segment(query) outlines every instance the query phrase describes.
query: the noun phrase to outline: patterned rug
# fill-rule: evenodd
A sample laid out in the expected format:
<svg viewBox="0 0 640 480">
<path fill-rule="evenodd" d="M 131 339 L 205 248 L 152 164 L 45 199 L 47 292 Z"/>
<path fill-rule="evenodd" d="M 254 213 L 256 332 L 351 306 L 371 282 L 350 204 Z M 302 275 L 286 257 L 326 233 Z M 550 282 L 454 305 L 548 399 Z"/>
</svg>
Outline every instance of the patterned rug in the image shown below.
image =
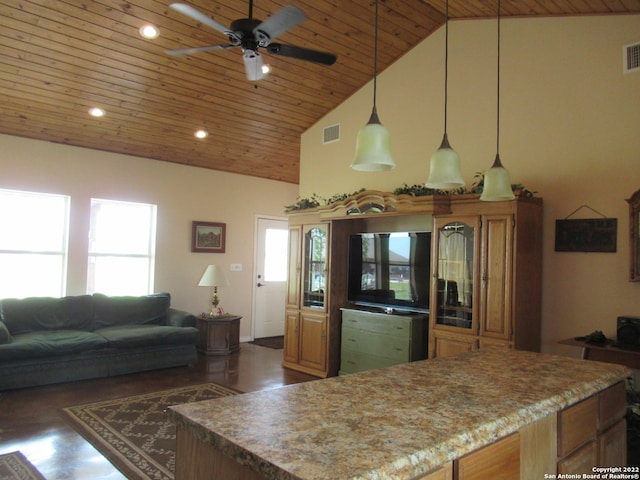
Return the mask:
<svg viewBox="0 0 640 480">
<path fill-rule="evenodd" d="M 21 452 L 14 452 L 6 454 L 0 455 L 0 480 L 45 480 L 44 478 L 30 462 L 26 458 Z"/>
<path fill-rule="evenodd" d="M 129 479 L 152 480 L 173 480 L 175 467 L 175 447 L 176 431 L 166 412 L 166 407 L 240 393 L 213 383 L 207 383 L 146 394 L 64 408 L 63 411 L 76 430 L 84 437 Z"/>
</svg>

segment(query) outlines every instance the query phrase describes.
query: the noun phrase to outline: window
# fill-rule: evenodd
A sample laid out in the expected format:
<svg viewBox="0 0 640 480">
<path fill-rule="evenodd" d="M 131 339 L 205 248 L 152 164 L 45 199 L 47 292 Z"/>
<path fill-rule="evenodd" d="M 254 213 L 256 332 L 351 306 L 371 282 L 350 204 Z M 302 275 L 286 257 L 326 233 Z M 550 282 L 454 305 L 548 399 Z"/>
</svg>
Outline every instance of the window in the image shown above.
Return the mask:
<svg viewBox="0 0 640 480">
<path fill-rule="evenodd" d="M 97 292 L 109 295 L 140 295 L 152 293 L 154 288 L 155 243 L 156 225 L 156 205 L 114 201 L 108 200 L 92 199 L 89 240 L 89 253 L 87 293 Z"/>
<path fill-rule="evenodd" d="M 67 196 L 0 189 L 0 273 L 0 298 L 22 298 L 30 296 L 49 296 L 58 297 L 66 295 L 66 274 L 68 239 L 69 211 L 70 198 Z"/>
</svg>

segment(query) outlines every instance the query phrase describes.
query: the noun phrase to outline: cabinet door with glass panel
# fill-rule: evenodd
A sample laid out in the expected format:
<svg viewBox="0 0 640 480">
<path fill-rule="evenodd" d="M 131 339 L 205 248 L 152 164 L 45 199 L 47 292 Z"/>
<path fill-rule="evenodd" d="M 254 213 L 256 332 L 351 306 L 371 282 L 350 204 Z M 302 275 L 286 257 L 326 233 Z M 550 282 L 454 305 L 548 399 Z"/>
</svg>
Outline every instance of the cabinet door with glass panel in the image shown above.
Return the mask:
<svg viewBox="0 0 640 480">
<path fill-rule="evenodd" d="M 478 287 L 479 232 L 480 220 L 476 215 L 467 217 L 447 218 L 436 217 L 434 224 L 434 239 L 432 264 L 434 269 L 431 288 L 430 305 L 431 327 L 437 329 L 441 329 L 474 335 L 478 334 L 478 317 L 477 313 Z"/>
<path fill-rule="evenodd" d="M 327 270 L 329 224 L 319 224 L 317 225 L 305 225 L 303 231 L 303 257 L 302 286 L 303 292 L 302 307 L 326 310 L 325 292 L 327 287 Z"/>
</svg>

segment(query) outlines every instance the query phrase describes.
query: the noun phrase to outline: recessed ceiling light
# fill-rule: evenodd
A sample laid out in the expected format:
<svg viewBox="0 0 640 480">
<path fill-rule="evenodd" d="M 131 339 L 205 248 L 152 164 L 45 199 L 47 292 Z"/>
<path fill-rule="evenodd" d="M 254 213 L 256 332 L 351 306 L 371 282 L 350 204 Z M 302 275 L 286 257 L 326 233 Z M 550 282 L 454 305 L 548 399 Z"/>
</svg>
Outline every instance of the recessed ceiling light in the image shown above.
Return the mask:
<svg viewBox="0 0 640 480">
<path fill-rule="evenodd" d="M 207 137 L 208 137 L 208 132 L 204 130 L 197 130 L 194 134 L 195 137 L 199 139 L 203 139 Z"/>
<path fill-rule="evenodd" d="M 89 109 L 89 114 L 94 117 L 101 117 L 105 115 L 106 113 L 104 109 L 96 107 Z"/>
<path fill-rule="evenodd" d="M 268 74 L 271 70 L 271 69 L 270 65 L 266 64 L 263 64 L 261 68 L 263 74 Z"/>
<path fill-rule="evenodd" d="M 149 39 L 154 39 L 158 37 L 160 32 L 158 28 L 153 25 L 149 24 L 145 24 L 139 30 L 142 37 Z"/>
</svg>

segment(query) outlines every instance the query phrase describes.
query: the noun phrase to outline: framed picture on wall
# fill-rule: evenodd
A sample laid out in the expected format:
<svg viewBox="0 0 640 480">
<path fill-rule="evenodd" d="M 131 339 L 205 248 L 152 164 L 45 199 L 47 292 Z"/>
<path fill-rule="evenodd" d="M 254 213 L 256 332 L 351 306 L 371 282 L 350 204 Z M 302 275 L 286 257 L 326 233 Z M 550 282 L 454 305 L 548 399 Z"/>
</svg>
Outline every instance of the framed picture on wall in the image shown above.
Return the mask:
<svg viewBox="0 0 640 480">
<path fill-rule="evenodd" d="M 192 221 L 192 244 L 191 251 L 194 252 L 219 253 L 225 253 L 226 224 L 214 222 Z"/>
</svg>

